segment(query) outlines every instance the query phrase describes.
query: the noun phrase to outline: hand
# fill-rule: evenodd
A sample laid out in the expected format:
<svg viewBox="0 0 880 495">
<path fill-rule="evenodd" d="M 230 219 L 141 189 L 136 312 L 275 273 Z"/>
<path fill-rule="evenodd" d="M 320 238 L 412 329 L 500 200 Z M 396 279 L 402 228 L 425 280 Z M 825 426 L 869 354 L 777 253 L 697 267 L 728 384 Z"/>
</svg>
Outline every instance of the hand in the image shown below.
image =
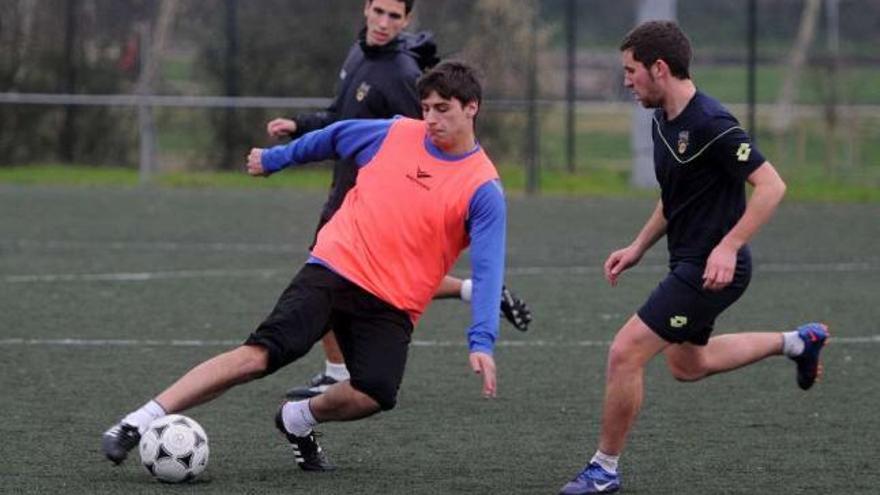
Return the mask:
<svg viewBox="0 0 880 495">
<path fill-rule="evenodd" d="M 503 285 L 502 290 L 500 307 L 502 315 L 518 330 L 523 332 L 527 331 L 532 318 L 531 310 L 525 302 L 514 294 Z"/>
<path fill-rule="evenodd" d="M 258 148 L 252 148 L 248 156 L 246 167 L 247 173 L 252 176 L 267 176 L 269 175 L 263 167 L 261 160 L 264 149 Z"/>
<path fill-rule="evenodd" d="M 297 126 L 295 121 L 289 119 L 277 118 L 270 121 L 267 125 L 267 132 L 271 137 L 278 138 L 292 135 L 296 132 Z"/>
<path fill-rule="evenodd" d="M 606 279 L 613 287 L 616 286 L 617 280 L 619 276 L 622 272 L 638 263 L 642 255 L 637 248 L 631 245 L 625 248 L 617 250 L 611 253 L 605 262 L 604 267 L 604 271 Z"/>
<path fill-rule="evenodd" d="M 483 352 L 471 352 L 469 358 L 471 367 L 476 374 L 482 375 L 483 381 L 482 395 L 486 398 L 492 398 L 496 397 L 496 369 L 494 359 L 492 356 Z"/>
<path fill-rule="evenodd" d="M 732 282 L 735 271 L 736 263 L 737 249 L 723 242 L 714 248 L 707 260 L 705 270 L 703 276 L 704 283 L 702 288 L 712 291 L 720 291 Z"/>
</svg>

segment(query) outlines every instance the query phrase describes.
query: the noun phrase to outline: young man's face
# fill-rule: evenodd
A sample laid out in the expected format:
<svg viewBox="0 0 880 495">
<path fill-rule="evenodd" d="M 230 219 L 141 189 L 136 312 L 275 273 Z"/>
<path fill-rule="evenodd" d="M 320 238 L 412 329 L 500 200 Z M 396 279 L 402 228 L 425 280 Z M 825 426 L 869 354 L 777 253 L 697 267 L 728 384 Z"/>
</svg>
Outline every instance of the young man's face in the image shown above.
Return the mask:
<svg viewBox="0 0 880 495">
<path fill-rule="evenodd" d="M 443 98 L 433 90 L 427 97 L 421 101 L 423 118 L 427 125 L 429 138 L 435 146 L 442 150 L 448 150 L 467 143 L 473 136 L 473 121 L 478 109 L 478 105 L 476 101 L 463 104 L 455 98 L 447 99 Z"/>
<path fill-rule="evenodd" d="M 640 62 L 635 60 L 631 48 L 622 52 L 622 63 L 624 71 L 624 86 L 632 91 L 635 97 L 641 104 L 644 108 L 656 108 L 661 106 L 663 97 L 662 90 L 655 79 L 650 69 Z"/>
<path fill-rule="evenodd" d="M 409 24 L 409 16 L 406 12 L 405 2 L 397 0 L 366 0 L 364 12 L 366 22 L 366 43 L 370 46 L 382 46 L 392 41 Z"/>
</svg>

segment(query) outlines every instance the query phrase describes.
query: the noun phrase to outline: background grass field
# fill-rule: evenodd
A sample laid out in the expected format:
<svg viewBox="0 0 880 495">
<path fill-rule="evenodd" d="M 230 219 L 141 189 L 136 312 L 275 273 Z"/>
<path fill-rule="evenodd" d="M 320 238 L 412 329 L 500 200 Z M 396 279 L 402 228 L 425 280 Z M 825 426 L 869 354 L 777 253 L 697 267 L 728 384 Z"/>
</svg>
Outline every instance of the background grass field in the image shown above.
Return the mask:
<svg viewBox="0 0 880 495">
<path fill-rule="evenodd" d="M 115 469 L 98 452 L 100 432 L 193 365 L 241 340 L 262 319 L 304 259 L 323 196 L 319 191 L 0 186 L 0 493 L 444 493 L 552 494 L 579 469 L 596 447 L 607 341 L 655 285 L 665 268 L 664 246 L 658 246 L 613 290 L 601 279 L 600 265 L 609 250 L 629 241 L 651 211 L 652 199 L 536 199 L 511 197 L 507 282 L 533 307 L 536 320 L 527 335 L 503 326 L 497 355 L 500 397 L 492 401 L 480 399 L 480 381 L 469 372 L 463 334 L 468 320 L 467 306 L 457 301 L 435 302 L 417 329 L 397 410 L 360 422 L 324 425 L 323 445 L 341 469 L 333 474 L 308 474 L 295 469 L 289 450 L 271 424 L 283 391 L 320 369 L 319 351 L 268 378 L 237 388 L 213 403 L 187 412 L 204 426 L 211 439 L 211 460 L 205 480 L 187 487 L 159 485 L 133 459 Z M 675 383 L 659 358 L 648 370 L 645 406 L 621 465 L 626 493 L 877 493 L 880 387 L 876 378 L 880 353 L 880 253 L 880 205 L 799 203 L 787 203 L 753 245 L 757 267 L 751 289 L 717 324 L 718 332 L 786 329 L 808 320 L 828 321 L 836 338 L 826 353 L 827 378 L 808 394 L 796 388 L 792 363 L 775 357 L 740 371 L 693 384 Z"/>
</svg>

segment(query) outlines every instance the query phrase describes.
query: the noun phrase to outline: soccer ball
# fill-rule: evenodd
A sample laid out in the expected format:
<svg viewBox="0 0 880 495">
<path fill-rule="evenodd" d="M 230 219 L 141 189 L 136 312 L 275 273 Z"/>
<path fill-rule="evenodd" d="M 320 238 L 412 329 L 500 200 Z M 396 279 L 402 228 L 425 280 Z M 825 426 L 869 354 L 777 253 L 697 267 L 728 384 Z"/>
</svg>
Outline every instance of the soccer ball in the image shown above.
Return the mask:
<svg viewBox="0 0 880 495">
<path fill-rule="evenodd" d="M 207 434 L 199 424 L 189 417 L 174 414 L 162 417 L 152 422 L 147 431 L 143 434 L 139 444 L 139 451 L 142 464 L 154 477 L 163 482 L 174 483 L 192 480 L 206 469 L 209 453 Z"/>
</svg>

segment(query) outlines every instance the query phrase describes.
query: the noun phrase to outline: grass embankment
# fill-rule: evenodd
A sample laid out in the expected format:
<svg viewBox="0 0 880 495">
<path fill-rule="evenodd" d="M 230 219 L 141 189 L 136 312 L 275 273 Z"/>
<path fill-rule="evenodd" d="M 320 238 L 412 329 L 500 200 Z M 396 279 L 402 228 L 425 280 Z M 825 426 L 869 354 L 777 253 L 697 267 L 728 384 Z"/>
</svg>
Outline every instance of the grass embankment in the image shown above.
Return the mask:
<svg viewBox="0 0 880 495">
<path fill-rule="evenodd" d="M 284 188 L 310 190 L 326 190 L 330 182 L 330 172 L 329 168 L 308 168 L 284 172 L 267 179 L 249 177 L 242 172 L 173 172 L 157 174 L 151 183 L 163 187 L 208 188 Z M 0 167 L 0 183 L 24 185 L 56 185 L 122 187 L 135 187 L 141 184 L 138 172 L 132 169 L 109 167 L 92 167 L 77 165 L 46 164 L 11 167 Z M 654 190 L 635 190 L 628 185 L 628 174 L 613 170 L 600 170 L 571 174 L 557 170 L 543 170 L 539 184 L 540 194 L 555 196 L 596 196 L 649 197 L 657 195 Z M 799 200 L 845 202 L 869 202 L 880 201 L 880 189 L 869 185 L 851 185 L 820 178 L 789 179 L 788 199 Z M 526 175 L 522 167 L 510 166 L 500 166 L 500 173 L 509 194 L 523 194 L 525 190 Z"/>
</svg>

